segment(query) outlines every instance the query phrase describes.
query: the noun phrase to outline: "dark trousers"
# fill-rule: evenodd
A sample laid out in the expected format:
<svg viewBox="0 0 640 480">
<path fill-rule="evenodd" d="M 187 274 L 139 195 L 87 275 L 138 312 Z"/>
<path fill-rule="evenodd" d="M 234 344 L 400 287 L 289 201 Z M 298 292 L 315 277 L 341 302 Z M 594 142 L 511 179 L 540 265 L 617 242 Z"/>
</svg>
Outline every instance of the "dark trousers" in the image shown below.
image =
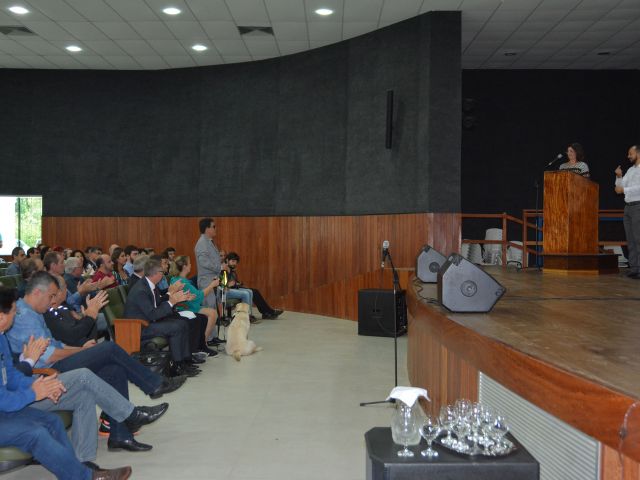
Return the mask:
<svg viewBox="0 0 640 480">
<path fill-rule="evenodd" d="M 640 273 L 640 204 L 629 206 L 625 206 L 623 220 L 627 242 L 629 267 L 631 272 Z"/>
<path fill-rule="evenodd" d="M 274 310 L 267 302 L 262 295 L 259 290 L 253 288 L 249 289 L 253 292 L 253 301 L 256 306 L 261 314 L 272 314 Z M 247 288 L 249 287 L 244 287 Z"/>
<path fill-rule="evenodd" d="M 123 349 L 113 342 L 103 342 L 95 346 L 79 352 L 53 364 L 52 367 L 62 373 L 79 368 L 87 368 L 114 388 L 125 398 L 129 399 L 128 388 L 129 381 L 137 385 L 146 395 L 156 390 L 162 384 L 162 377 L 148 369 L 128 355 Z M 118 441 L 133 437 L 124 423 L 120 423 L 108 417 L 110 424 L 110 439 Z"/>
<path fill-rule="evenodd" d="M 59 479 L 82 480 L 90 479 L 92 475 L 90 470 L 79 462 L 71 445 L 63 424 L 59 417 L 52 413 L 27 407 L 15 412 L 0 412 L 0 446 L 14 446 L 30 454 Z"/>
<path fill-rule="evenodd" d="M 191 352 L 189 342 L 189 327 L 182 317 L 178 316 L 171 316 L 149 324 L 150 325 L 142 329 L 141 340 L 143 343 L 155 337 L 163 337 L 167 338 L 170 346 L 172 360 L 176 362 L 181 362 L 191 358 Z"/>
</svg>

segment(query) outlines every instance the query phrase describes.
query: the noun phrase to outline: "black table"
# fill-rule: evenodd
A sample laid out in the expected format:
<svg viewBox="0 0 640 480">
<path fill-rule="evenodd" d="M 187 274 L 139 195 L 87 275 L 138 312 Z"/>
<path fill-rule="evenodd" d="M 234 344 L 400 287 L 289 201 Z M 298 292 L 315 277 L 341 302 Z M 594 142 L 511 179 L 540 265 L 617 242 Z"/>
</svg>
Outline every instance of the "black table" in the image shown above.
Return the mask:
<svg viewBox="0 0 640 480">
<path fill-rule="evenodd" d="M 367 480 L 428 480 L 432 479 L 445 480 L 539 480 L 539 464 L 513 436 L 508 437 L 517 447 L 516 451 L 504 457 L 495 457 L 469 456 L 458 454 L 434 443 L 434 447 L 440 455 L 435 459 L 428 459 L 421 456 L 420 451 L 426 449 L 426 442 L 422 439 L 420 444 L 409 448 L 416 454 L 411 458 L 402 458 L 397 456 L 397 451 L 403 447 L 393 443 L 390 427 L 376 427 L 365 433 L 367 472 Z"/>
</svg>

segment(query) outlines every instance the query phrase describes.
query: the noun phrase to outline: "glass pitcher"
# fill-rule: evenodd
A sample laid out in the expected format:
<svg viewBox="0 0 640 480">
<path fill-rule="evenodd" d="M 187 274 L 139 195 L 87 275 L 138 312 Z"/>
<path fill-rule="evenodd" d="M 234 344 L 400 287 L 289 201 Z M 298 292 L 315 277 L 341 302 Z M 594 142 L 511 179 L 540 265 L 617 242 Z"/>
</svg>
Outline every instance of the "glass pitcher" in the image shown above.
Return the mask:
<svg viewBox="0 0 640 480">
<path fill-rule="evenodd" d="M 419 406 L 418 401 L 411 407 L 399 400 L 396 400 L 396 406 L 392 416 L 391 425 L 392 436 L 394 443 L 403 446 L 403 449 L 398 451 L 397 455 L 401 457 L 413 457 L 414 453 L 407 447 L 419 444 L 421 438 L 420 431 L 420 420 L 421 416 L 419 412 Z"/>
</svg>

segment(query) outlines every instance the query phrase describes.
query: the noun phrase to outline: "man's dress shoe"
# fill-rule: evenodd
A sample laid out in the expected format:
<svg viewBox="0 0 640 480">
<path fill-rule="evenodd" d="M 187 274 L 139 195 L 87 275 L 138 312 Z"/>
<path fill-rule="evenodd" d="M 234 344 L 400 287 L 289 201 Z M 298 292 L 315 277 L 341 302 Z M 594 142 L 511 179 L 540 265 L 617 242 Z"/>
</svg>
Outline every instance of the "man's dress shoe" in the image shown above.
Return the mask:
<svg viewBox="0 0 640 480">
<path fill-rule="evenodd" d="M 132 452 L 137 452 L 148 451 L 152 449 L 151 445 L 141 443 L 136 441 L 136 440 L 132 438 L 125 440 L 117 441 L 109 439 L 108 442 L 108 451 L 115 451 L 126 450 Z"/>
<path fill-rule="evenodd" d="M 126 466 L 115 469 L 105 470 L 98 470 L 92 472 L 92 480 L 126 480 L 130 477 L 132 470 L 130 466 Z"/>
<path fill-rule="evenodd" d="M 153 392 L 149 394 L 150 398 L 155 399 L 159 398 L 163 395 L 174 391 L 181 387 L 185 382 L 187 377 L 184 375 L 179 375 L 171 377 L 164 378 L 160 386 Z"/>
<path fill-rule="evenodd" d="M 159 405 L 148 407 L 145 406 L 135 407 L 132 413 L 125 421 L 125 423 L 130 431 L 131 432 L 137 431 L 143 426 L 154 422 L 167 412 L 169 407 L 169 403 L 163 403 Z"/>
</svg>

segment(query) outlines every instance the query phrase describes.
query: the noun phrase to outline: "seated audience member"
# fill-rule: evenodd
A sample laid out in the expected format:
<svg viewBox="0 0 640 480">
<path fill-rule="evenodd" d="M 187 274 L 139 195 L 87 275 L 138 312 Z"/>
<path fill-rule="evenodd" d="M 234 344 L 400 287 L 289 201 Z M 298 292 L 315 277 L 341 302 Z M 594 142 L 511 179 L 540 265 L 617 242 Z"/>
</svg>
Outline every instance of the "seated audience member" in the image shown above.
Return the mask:
<svg viewBox="0 0 640 480">
<path fill-rule="evenodd" d="M 230 270 L 226 257 L 225 257 L 221 264 L 220 280 L 221 286 L 225 290 L 227 299 L 236 299 L 250 306 L 249 313 L 251 323 L 260 323 L 260 321 L 252 314 L 253 294 L 251 290 L 243 288 L 239 288 L 235 283 L 231 281 Z"/>
<path fill-rule="evenodd" d="M 12 251 L 12 261 L 7 269 L 4 274 L 6 276 L 13 275 L 17 275 L 21 274 L 20 266 L 20 262 L 25 259 L 25 254 L 24 250 L 20 247 L 15 247 Z"/>
<path fill-rule="evenodd" d="M 87 368 L 115 388 L 123 397 L 128 399 L 128 381 L 136 384 L 144 393 L 156 398 L 177 389 L 184 383 L 185 377 L 177 379 L 164 379 L 159 375 L 149 370 L 131 357 L 115 343 L 106 341 L 98 344 L 91 340 L 82 347 L 70 347 L 55 339 L 47 327 L 43 316 L 58 292 L 57 280 L 47 272 L 38 272 L 32 277 L 27 286 L 25 297 L 17 302 L 17 310 L 13 327 L 5 334 L 13 351 L 20 353 L 32 338 L 50 339 L 50 343 L 43 354 L 34 365 L 38 368 L 51 367 L 63 373 L 79 368 Z M 148 451 L 153 447 L 134 440 L 131 432 L 125 424 L 109 418 L 111 428 L 108 446 L 110 450 Z"/>
<path fill-rule="evenodd" d="M 177 306 L 177 310 L 181 311 L 185 310 L 206 315 L 207 319 L 207 323 L 204 335 L 205 340 L 212 340 L 214 330 L 216 325 L 217 313 L 215 309 L 208 307 L 203 307 L 202 303 L 206 295 L 214 291 L 219 284 L 219 279 L 215 278 L 209 285 L 202 290 L 197 289 L 188 278 L 191 268 L 190 258 L 187 256 L 178 256 L 175 260 L 175 264 L 172 272 L 171 284 L 181 281 L 184 285 L 183 291 L 190 293 L 195 297 L 192 300 L 181 303 Z M 223 343 L 219 340 L 213 344 Z"/>
<path fill-rule="evenodd" d="M 66 345 L 77 347 L 81 347 L 91 340 L 96 340 L 98 333 L 97 320 L 99 312 L 109 302 L 107 293 L 103 291 L 99 291 L 93 298 L 88 298 L 86 308 L 82 308 L 82 316 L 77 319 L 72 313 L 66 302 L 67 296 L 66 286 L 64 278 L 60 277 L 56 277 L 59 290 L 50 307 L 43 315 L 47 326 L 53 335 L 54 338 L 62 342 Z"/>
<path fill-rule="evenodd" d="M 129 291 L 130 291 L 137 281 L 144 278 L 144 266 L 149 259 L 147 255 L 143 254 L 139 254 L 136 258 L 133 263 L 133 270 L 134 270 L 133 274 L 129 277 L 129 281 L 127 286 Z"/>
<path fill-rule="evenodd" d="M 50 251 L 50 247 L 44 244 L 39 245 L 40 255 L 41 260 L 44 260 L 44 256 Z"/>
<path fill-rule="evenodd" d="M 109 255 L 111 256 L 115 250 L 117 248 L 121 248 L 120 246 L 116 244 L 111 244 L 109 248 Z"/>
<path fill-rule="evenodd" d="M 75 257 L 81 260 L 83 269 L 82 275 L 89 276 L 93 275 L 95 272 L 91 264 L 88 259 L 85 255 L 85 253 L 80 250 L 74 250 L 72 253 L 72 257 Z"/>
<path fill-rule="evenodd" d="M 152 247 L 146 247 L 145 250 L 147 255 L 152 256 L 155 254 L 155 249 Z"/>
<path fill-rule="evenodd" d="M 190 376 L 196 376 L 200 370 L 193 365 L 189 341 L 189 327 L 185 320 L 173 311 L 173 306 L 190 299 L 191 295 L 183 292 L 181 283 L 174 284 L 179 288 L 168 289 L 167 301 L 163 300 L 156 286 L 163 275 L 161 264 L 157 260 L 149 259 L 144 264 L 144 278 L 139 279 L 129 291 L 125 305 L 125 318 L 134 318 L 147 320 L 150 324 L 142 329 L 141 338 L 142 342 L 157 336 L 167 337 L 170 347 L 172 359 L 175 365 L 174 374 L 180 374 L 185 373 Z M 134 265 L 140 260 L 139 256 Z"/>
<path fill-rule="evenodd" d="M 65 248 L 63 252 L 65 260 L 72 256 L 72 254 L 73 250 L 70 248 Z"/>
<path fill-rule="evenodd" d="M 127 285 L 129 277 L 128 273 L 124 270 L 124 266 L 127 261 L 126 255 L 123 249 L 118 247 L 113 250 L 111 255 L 111 259 L 113 266 L 113 275 L 118 285 Z"/>
<path fill-rule="evenodd" d="M 138 255 L 139 251 L 137 247 L 133 245 L 127 245 L 124 250 L 125 254 L 127 257 L 127 261 L 124 266 L 126 272 L 129 277 L 133 274 L 134 270 L 133 269 L 133 263 Z"/>
<path fill-rule="evenodd" d="M 20 267 L 23 281 L 18 287 L 18 293 L 19 299 L 23 297 L 25 293 L 27 283 L 36 272 L 44 270 L 44 265 L 41 259 L 38 257 L 36 258 L 28 258 L 22 261 Z"/>
<path fill-rule="evenodd" d="M 159 262 L 160 262 L 163 275 L 162 279 L 160 281 L 156 286 L 160 292 L 163 296 L 167 291 L 169 287 L 169 284 L 166 278 L 169 274 L 169 263 L 168 256 L 162 255 L 151 255 L 150 258 Z"/>
<path fill-rule="evenodd" d="M 88 262 L 89 266 L 93 272 L 97 271 L 97 266 L 96 264 L 97 260 L 102 253 L 99 247 L 93 246 L 88 246 L 85 251 L 85 255 Z"/>
<path fill-rule="evenodd" d="M 111 283 L 110 279 L 106 277 L 95 283 L 92 279 L 82 280 L 82 267 L 81 260 L 75 257 L 71 257 L 64 261 L 64 273 L 63 278 L 66 285 L 66 299 L 63 301 L 75 312 L 80 312 L 85 298 L 88 294 L 97 290 L 104 288 Z M 81 318 L 74 315 L 75 318 Z M 104 315 L 100 314 L 101 318 Z"/>
<path fill-rule="evenodd" d="M 259 290 L 252 288 L 244 287 L 252 292 L 252 299 L 261 314 L 263 319 L 274 319 L 283 313 L 283 310 L 273 309 L 267 302 L 262 295 Z M 237 266 L 240 260 L 239 255 L 235 252 L 229 252 L 226 257 L 229 278 L 228 285 L 230 289 L 242 289 L 243 287 L 242 283 L 239 281 L 237 273 Z"/>
<path fill-rule="evenodd" d="M 53 275 L 60 275 L 60 276 L 64 274 L 64 261 L 63 256 L 61 253 L 51 250 L 44 256 L 43 261 L 44 267 L 47 272 Z"/>
<path fill-rule="evenodd" d="M 114 417 L 126 423 L 134 431 L 145 425 L 153 422 L 162 416 L 168 408 L 167 403 L 154 407 L 136 407 L 88 369 L 79 369 L 33 380 L 31 364 L 36 362 L 49 345 L 45 339 L 31 340 L 25 347 L 22 355 L 24 359 L 14 366 L 11 360 L 12 353 L 4 334 L 11 326 L 16 311 L 15 290 L 0 286 L 0 355 L 5 359 L 3 368 L 6 381 L 0 384 L 0 423 L 3 427 L 0 431 L 0 445 L 22 446 L 15 443 L 16 438 L 6 438 L 16 435 L 15 431 L 4 431 L 8 412 L 24 412 L 28 418 L 32 409 L 45 412 L 57 410 L 73 410 L 73 423 L 71 433 L 71 441 L 77 459 L 92 470 L 101 470 L 94 462 L 97 448 L 96 421 L 96 404 Z"/>
<path fill-rule="evenodd" d="M 95 274 L 92 276 L 92 280 L 95 282 L 102 280 L 104 278 L 108 278 L 112 280 L 105 288 L 106 289 L 113 288 L 119 286 L 113 274 L 113 263 L 110 256 L 106 254 L 101 254 L 96 261 L 97 270 Z"/>
<path fill-rule="evenodd" d="M 30 258 L 34 258 L 36 257 L 40 259 L 40 252 L 39 248 L 33 247 L 32 247 L 27 250 L 27 257 Z"/>
</svg>

